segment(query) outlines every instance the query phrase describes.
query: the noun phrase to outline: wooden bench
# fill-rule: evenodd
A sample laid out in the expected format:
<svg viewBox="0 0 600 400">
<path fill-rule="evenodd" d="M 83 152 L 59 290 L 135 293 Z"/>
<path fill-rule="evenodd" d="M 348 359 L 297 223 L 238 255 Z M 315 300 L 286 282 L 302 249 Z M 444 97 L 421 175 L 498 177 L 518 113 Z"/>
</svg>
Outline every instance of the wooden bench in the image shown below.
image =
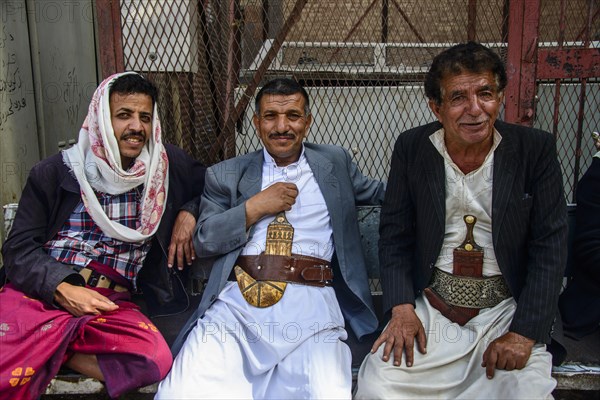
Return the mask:
<svg viewBox="0 0 600 400">
<path fill-rule="evenodd" d="M 581 393 L 582 399 L 590 394 L 600 396 L 600 335 L 593 335 L 580 342 L 568 340 L 566 344 L 568 352 L 567 361 L 560 366 L 553 368 L 552 374 L 558 383 L 555 393 L 555 398 L 572 398 L 573 393 Z M 378 317 L 382 318 L 382 294 L 379 278 L 378 250 L 380 207 L 358 207 L 358 213 L 361 238 L 369 274 L 371 291 Z M 88 398 L 104 398 L 106 392 L 103 384 L 97 380 L 74 373 L 62 372 L 51 381 L 43 398 L 79 398 L 84 395 Z M 172 316 L 153 318 L 152 320 L 162 333 L 169 344 L 173 342 L 179 331 L 199 303 L 201 292 L 193 289 L 190 292 L 191 305 L 185 313 Z M 347 342 L 353 354 L 353 373 L 355 377 L 362 360 L 369 350 L 377 334 L 371 335 L 361 342 L 357 340 L 349 329 L 349 338 Z M 157 383 L 139 389 L 121 398 L 140 399 L 152 398 L 157 389 Z M 575 206 L 569 205 L 569 257 L 566 275 L 572 271 L 572 257 L 571 252 L 573 235 Z M 6 232 L 10 229 L 10 220 L 5 222 Z M 197 282 L 193 287 L 202 288 L 202 282 Z M 144 305 L 142 299 L 135 299 L 144 309 Z M 15 206 L 9 208 L 14 211 Z"/>
</svg>

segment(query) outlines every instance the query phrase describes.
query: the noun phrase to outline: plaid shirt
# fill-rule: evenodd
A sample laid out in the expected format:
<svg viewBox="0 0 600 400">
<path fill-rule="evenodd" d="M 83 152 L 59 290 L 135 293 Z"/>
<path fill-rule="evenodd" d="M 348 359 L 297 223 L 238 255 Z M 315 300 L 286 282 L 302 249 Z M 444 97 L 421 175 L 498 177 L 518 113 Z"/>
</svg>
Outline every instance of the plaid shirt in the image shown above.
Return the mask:
<svg viewBox="0 0 600 400">
<path fill-rule="evenodd" d="M 69 218 L 53 239 L 44 244 L 44 249 L 53 257 L 62 263 L 75 265 L 83 268 L 93 260 L 110 267 L 129 280 L 136 287 L 135 279 L 149 250 L 150 240 L 139 243 L 133 243 L 123 242 L 106 236 L 94 222 L 86 210 L 81 200 Z M 137 188 L 119 195 L 97 193 L 98 200 L 106 214 L 110 219 L 135 230 L 139 225 L 139 192 Z"/>
</svg>

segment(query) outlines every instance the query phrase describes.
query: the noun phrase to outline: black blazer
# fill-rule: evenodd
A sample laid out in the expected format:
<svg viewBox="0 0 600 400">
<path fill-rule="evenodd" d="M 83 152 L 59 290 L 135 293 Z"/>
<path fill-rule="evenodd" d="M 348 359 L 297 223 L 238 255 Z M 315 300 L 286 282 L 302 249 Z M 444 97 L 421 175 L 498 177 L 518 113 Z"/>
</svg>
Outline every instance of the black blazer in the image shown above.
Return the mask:
<svg viewBox="0 0 600 400">
<path fill-rule="evenodd" d="M 495 126 L 503 138 L 494 153 L 492 208 L 492 231 L 494 248 L 499 266 L 518 305 L 510 330 L 540 342 L 549 343 L 557 310 L 557 302 L 566 263 L 567 229 L 566 208 L 560 167 L 556 155 L 555 139 L 549 134 L 542 131 L 498 121 Z M 397 139 L 392 156 L 391 168 L 385 200 L 381 215 L 379 252 L 384 305 L 386 311 L 399 303 L 412 303 L 428 284 L 443 242 L 445 222 L 445 185 L 444 160 L 428 138 L 442 126 L 436 122 L 404 132 Z"/>
<path fill-rule="evenodd" d="M 578 183 L 576 194 L 577 201 L 575 231 L 573 250 L 574 259 L 573 278 L 561 296 L 559 304 L 561 313 L 563 318 L 565 334 L 575 338 L 579 338 L 597 331 L 600 323 L 600 158 L 595 157 L 587 171 Z"/>
</svg>

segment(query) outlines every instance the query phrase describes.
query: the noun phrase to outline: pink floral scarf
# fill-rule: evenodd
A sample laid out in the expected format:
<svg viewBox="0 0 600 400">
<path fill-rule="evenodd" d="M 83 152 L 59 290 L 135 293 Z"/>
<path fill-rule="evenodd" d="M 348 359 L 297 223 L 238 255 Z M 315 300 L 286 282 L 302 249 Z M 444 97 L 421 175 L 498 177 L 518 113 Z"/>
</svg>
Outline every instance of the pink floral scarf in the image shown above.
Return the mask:
<svg viewBox="0 0 600 400">
<path fill-rule="evenodd" d="M 110 112 L 109 93 L 112 81 L 125 74 L 132 74 L 136 72 L 125 72 L 110 76 L 102 82 L 96 90 L 89 106 L 88 114 L 79 133 L 78 143 L 63 152 L 63 159 L 74 175 L 80 185 L 82 199 L 88 213 L 106 235 L 125 242 L 138 242 L 149 239 L 156 231 L 164 212 L 168 188 L 168 158 L 161 140 L 161 128 L 156 105 L 154 105 L 151 137 L 132 167 L 125 171 L 121 163 L 118 144 L 113 131 Z M 109 219 L 97 199 L 95 191 L 110 194 L 121 194 L 141 185 L 144 187 L 141 201 L 140 226 L 134 230 Z"/>
</svg>

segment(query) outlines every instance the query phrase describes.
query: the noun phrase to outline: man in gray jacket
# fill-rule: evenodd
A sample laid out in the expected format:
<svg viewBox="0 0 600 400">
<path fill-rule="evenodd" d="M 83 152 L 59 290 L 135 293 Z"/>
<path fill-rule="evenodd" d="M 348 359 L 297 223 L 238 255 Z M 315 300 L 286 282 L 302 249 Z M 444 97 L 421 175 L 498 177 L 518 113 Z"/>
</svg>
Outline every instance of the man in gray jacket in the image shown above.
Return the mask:
<svg viewBox="0 0 600 400">
<path fill-rule="evenodd" d="M 211 276 L 199 307 L 174 345 L 177 356 L 171 372 L 159 387 L 158 398 L 351 398 L 351 354 L 345 340 L 344 318 L 359 337 L 372 332 L 377 328 L 377 320 L 372 306 L 355 209 L 357 204 L 382 204 L 385 184 L 362 176 L 348 153 L 340 147 L 303 143 L 312 121 L 307 92 L 293 80 L 281 79 L 268 82 L 257 95 L 254 123 L 265 149 L 217 164 L 208 170 L 194 242 L 198 257 L 214 260 Z M 292 254 L 281 254 L 286 247 Z"/>
</svg>

